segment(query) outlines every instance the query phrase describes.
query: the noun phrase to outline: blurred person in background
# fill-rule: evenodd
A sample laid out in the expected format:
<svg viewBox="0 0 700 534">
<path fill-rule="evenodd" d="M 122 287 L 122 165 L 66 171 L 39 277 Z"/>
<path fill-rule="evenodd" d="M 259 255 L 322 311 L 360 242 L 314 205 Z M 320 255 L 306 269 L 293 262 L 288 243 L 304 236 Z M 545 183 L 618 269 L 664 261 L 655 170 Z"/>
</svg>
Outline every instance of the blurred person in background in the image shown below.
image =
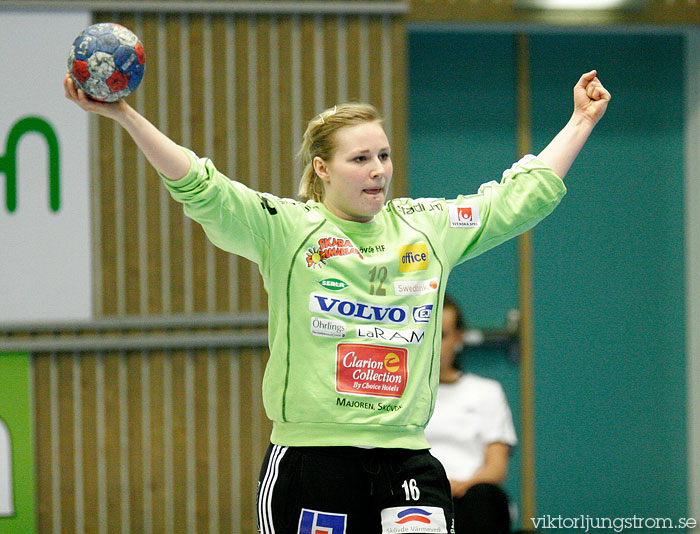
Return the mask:
<svg viewBox="0 0 700 534">
<path fill-rule="evenodd" d="M 431 452 L 444 466 L 450 483 L 454 504 L 455 534 L 504 534 L 512 531 L 508 497 L 502 487 L 507 473 L 510 454 L 517 441 L 510 408 L 500 382 L 460 370 L 456 362 L 462 349 L 466 325 L 458 303 L 446 294 L 443 308 L 440 380 L 434 413 L 426 429 L 426 436 L 431 446 Z"/>
</svg>

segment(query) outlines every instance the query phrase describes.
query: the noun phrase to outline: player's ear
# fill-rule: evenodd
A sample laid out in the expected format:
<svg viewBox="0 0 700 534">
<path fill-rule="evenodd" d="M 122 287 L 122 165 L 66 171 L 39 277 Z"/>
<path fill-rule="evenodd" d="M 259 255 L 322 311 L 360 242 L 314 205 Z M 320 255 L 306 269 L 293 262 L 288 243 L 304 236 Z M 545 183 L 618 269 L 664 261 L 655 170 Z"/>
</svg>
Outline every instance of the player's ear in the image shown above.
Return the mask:
<svg viewBox="0 0 700 534">
<path fill-rule="evenodd" d="M 316 174 L 319 178 L 325 182 L 329 182 L 330 178 L 327 164 L 321 157 L 317 156 L 313 160 L 313 167 Z"/>
</svg>

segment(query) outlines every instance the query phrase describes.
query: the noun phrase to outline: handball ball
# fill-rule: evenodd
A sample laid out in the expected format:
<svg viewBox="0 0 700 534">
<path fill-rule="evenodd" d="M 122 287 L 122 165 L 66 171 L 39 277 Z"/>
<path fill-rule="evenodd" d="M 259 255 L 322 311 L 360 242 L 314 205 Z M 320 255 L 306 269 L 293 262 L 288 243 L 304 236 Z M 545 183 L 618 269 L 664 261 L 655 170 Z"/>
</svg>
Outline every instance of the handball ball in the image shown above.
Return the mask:
<svg viewBox="0 0 700 534">
<path fill-rule="evenodd" d="M 143 47 L 137 36 L 124 26 L 112 23 L 99 23 L 87 27 L 73 42 L 68 59 L 68 70 L 77 87 L 81 89 L 93 99 L 106 102 L 115 102 L 124 98 L 135 90 L 143 78 L 145 67 L 145 55 Z"/>
</svg>

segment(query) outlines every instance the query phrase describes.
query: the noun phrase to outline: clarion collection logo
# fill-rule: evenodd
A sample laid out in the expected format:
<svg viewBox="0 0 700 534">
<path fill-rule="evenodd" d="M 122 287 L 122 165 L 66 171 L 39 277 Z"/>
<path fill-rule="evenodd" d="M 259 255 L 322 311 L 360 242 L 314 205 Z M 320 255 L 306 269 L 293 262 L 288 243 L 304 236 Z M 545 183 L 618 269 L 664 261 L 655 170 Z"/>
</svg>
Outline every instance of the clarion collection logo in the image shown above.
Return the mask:
<svg viewBox="0 0 700 534">
<path fill-rule="evenodd" d="M 336 374 L 336 392 L 341 393 L 400 398 L 405 389 L 408 375 L 408 352 L 405 348 L 349 343 L 339 343 L 337 347 Z"/>
</svg>

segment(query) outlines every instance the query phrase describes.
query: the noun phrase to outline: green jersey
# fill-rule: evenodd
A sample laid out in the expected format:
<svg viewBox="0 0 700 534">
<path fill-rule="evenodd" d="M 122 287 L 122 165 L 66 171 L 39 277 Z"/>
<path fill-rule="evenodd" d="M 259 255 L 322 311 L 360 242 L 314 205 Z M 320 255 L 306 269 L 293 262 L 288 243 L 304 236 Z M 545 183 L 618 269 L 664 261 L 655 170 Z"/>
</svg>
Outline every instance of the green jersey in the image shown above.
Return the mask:
<svg viewBox="0 0 700 534">
<path fill-rule="evenodd" d="M 533 227 L 556 207 L 566 191 L 562 181 L 542 162 L 529 156 L 505 172 L 501 181 L 482 184 L 477 193 L 450 200 L 431 198 L 390 200 L 370 223 L 348 222 L 332 214 L 323 204 L 311 201 L 305 203 L 256 192 L 218 172 L 210 160 L 198 158 L 188 151 L 191 161 L 190 173 L 178 181 L 163 180 L 173 197 L 184 205 L 185 214 L 201 224 L 210 240 L 221 249 L 247 258 L 258 265 L 268 295 L 270 356 L 263 379 L 263 399 L 267 415 L 273 422 L 271 442 L 288 446 L 359 446 L 419 449 L 429 447 L 423 432 L 433 410 L 439 377 L 442 300 L 451 268 Z"/>
</svg>

